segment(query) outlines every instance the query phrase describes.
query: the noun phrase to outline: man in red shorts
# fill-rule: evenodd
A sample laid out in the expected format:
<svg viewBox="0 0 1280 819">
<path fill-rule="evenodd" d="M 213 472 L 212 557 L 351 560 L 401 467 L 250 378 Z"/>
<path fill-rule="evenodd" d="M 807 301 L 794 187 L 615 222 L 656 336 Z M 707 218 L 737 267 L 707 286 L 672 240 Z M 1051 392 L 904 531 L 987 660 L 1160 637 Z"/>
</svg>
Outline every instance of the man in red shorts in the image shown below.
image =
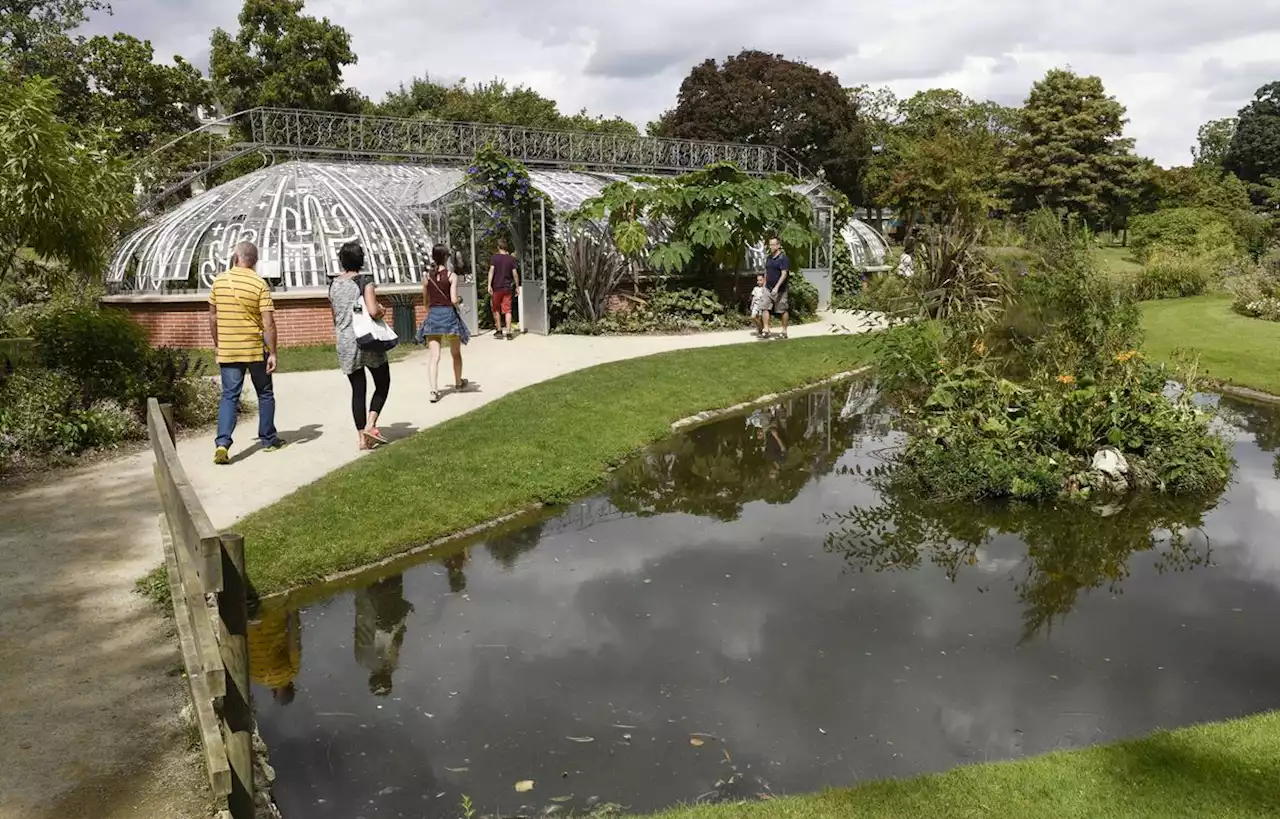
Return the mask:
<svg viewBox="0 0 1280 819">
<path fill-rule="evenodd" d="M 509 252 L 506 239 L 499 238 L 497 252 L 492 256 L 488 276 L 488 284 L 495 327 L 495 338 L 504 338 L 504 326 L 503 320 L 505 316 L 505 339 L 512 340 L 512 293 L 519 284 L 516 258 Z"/>
</svg>

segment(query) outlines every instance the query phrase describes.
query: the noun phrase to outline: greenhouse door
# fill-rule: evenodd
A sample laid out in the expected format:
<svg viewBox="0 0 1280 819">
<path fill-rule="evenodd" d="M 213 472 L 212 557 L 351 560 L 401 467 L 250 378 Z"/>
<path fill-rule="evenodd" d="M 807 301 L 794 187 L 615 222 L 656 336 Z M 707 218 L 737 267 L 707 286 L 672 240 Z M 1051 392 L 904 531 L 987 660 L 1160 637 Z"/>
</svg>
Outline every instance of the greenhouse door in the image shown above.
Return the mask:
<svg viewBox="0 0 1280 819">
<path fill-rule="evenodd" d="M 547 263 L 547 244 L 545 234 L 545 203 L 541 203 L 538 212 L 531 215 L 528 243 L 519 270 L 520 281 L 518 321 L 522 332 L 545 335 L 550 332 L 548 301 L 549 293 L 546 279 Z"/>
</svg>

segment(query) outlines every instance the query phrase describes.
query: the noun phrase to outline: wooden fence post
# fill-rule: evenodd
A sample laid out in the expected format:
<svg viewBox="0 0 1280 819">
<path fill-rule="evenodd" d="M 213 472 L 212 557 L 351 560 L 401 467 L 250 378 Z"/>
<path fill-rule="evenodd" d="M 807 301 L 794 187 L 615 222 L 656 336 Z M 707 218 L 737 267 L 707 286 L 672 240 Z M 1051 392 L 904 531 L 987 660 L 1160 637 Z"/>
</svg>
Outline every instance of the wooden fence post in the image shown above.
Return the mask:
<svg viewBox="0 0 1280 819">
<path fill-rule="evenodd" d="M 248 584 L 245 572 L 244 537 L 233 532 L 220 535 L 222 560 L 223 589 L 216 595 L 221 625 L 221 649 L 227 677 L 226 692 L 222 709 L 224 740 L 232 772 L 232 789 L 228 799 L 228 807 L 233 819 L 250 819 L 254 816 L 253 745 L 253 719 L 247 646 L 248 623 L 247 596 Z"/>
<path fill-rule="evenodd" d="M 173 409 L 170 403 L 159 404 L 160 411 L 165 422 L 170 441 L 176 443 L 176 427 L 174 419 Z"/>
</svg>

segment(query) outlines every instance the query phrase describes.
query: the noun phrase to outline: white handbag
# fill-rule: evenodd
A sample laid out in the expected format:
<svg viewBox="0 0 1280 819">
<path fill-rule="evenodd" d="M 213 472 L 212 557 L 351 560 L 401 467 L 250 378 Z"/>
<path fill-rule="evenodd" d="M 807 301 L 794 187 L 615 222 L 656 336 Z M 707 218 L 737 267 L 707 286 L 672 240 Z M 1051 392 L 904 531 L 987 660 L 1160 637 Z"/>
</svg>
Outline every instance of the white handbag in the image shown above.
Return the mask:
<svg viewBox="0 0 1280 819">
<path fill-rule="evenodd" d="M 360 297 L 352 307 L 352 327 L 358 347 L 365 350 L 384 351 L 389 351 L 398 345 L 399 340 L 394 330 L 383 321 L 373 319 L 366 313 L 363 292 Z"/>
</svg>

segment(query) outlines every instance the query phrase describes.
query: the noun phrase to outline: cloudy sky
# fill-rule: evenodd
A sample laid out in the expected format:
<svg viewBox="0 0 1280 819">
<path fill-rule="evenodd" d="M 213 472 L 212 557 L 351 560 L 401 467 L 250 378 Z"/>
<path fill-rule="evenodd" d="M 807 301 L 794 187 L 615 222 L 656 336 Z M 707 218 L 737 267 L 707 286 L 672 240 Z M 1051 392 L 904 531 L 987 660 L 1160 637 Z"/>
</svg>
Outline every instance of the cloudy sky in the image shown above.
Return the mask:
<svg viewBox="0 0 1280 819">
<path fill-rule="evenodd" d="M 1233 115 L 1263 83 L 1280 78 L 1280 0 L 1082 0 L 1069 4 L 1044 0 L 917 0 L 911 3 L 854 3 L 837 0 L 644 0 L 638 3 L 615 0 L 370 0 L 308 0 L 307 13 L 327 17 L 350 30 L 360 62 L 346 73 L 350 83 L 374 98 L 415 75 L 476 81 L 497 77 L 531 86 L 558 101 L 563 110 L 622 116 L 642 125 L 673 104 L 681 81 L 695 62 L 751 48 L 773 51 L 835 72 L 844 84 L 888 85 L 901 95 L 931 87 L 955 87 L 975 97 L 1017 104 L 1046 69 L 1059 65 L 1098 75 L 1127 108 L 1139 151 L 1166 165 L 1188 164 L 1198 125 L 1210 119 Z M 114 0 L 115 17 L 92 21 L 91 32 L 123 30 L 152 41 L 161 60 L 178 53 L 207 69 L 209 34 L 214 27 L 235 28 L 238 4 L 224 0 Z"/>
</svg>

